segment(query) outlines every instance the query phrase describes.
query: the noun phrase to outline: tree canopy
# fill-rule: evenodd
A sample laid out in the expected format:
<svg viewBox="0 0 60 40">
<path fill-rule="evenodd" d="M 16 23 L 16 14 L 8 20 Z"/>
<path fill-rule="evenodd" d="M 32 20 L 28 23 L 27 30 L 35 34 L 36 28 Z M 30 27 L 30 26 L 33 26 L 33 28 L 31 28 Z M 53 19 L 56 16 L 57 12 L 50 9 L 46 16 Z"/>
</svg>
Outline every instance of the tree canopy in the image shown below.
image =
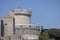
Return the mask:
<svg viewBox="0 0 60 40">
<path fill-rule="evenodd" d="M 50 35 L 52 35 L 51 38 L 52 36 L 57 40 L 57 39 L 60 40 L 60 29 L 42 29 L 40 35 L 39 36 L 39 40 L 49 40 L 50 39 Z"/>
</svg>

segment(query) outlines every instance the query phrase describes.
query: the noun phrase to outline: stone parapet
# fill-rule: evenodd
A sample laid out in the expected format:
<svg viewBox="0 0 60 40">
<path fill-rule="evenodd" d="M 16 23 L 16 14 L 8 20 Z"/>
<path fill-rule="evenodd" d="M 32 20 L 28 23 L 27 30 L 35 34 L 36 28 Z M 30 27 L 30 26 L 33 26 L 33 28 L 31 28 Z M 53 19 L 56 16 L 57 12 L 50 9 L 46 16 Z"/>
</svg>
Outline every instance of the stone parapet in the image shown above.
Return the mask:
<svg viewBox="0 0 60 40">
<path fill-rule="evenodd" d="M 31 12 L 32 12 L 31 8 L 27 9 L 17 9 L 11 10 L 11 13 L 14 13 L 14 15 L 27 15 L 31 16 Z"/>
<path fill-rule="evenodd" d="M 34 25 L 36 24 L 18 24 L 14 26 L 16 27 L 14 28 L 29 28 L 36 29 L 40 29 L 40 28 L 39 24 Z"/>
<path fill-rule="evenodd" d="M 40 29 L 39 25 L 15 25 L 15 34 L 18 35 L 24 35 L 26 34 L 31 35 L 29 34 L 34 35 L 39 35 L 40 33 Z"/>
</svg>

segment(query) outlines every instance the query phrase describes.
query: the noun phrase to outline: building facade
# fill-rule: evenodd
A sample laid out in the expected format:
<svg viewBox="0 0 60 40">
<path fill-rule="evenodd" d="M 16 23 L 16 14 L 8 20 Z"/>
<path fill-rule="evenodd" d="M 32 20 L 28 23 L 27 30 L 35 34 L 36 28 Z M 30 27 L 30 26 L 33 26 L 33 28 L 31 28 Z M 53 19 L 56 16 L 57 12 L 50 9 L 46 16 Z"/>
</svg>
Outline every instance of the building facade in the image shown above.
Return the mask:
<svg viewBox="0 0 60 40">
<path fill-rule="evenodd" d="M 33 24 L 29 23 L 32 22 L 30 20 L 32 11 L 30 7 L 29 9 L 15 9 L 10 11 L 9 14 L 4 17 L 1 17 L 0 20 L 0 36 L 4 37 L 4 40 L 38 40 L 38 39 L 40 32 L 40 28 L 39 24 Z"/>
</svg>

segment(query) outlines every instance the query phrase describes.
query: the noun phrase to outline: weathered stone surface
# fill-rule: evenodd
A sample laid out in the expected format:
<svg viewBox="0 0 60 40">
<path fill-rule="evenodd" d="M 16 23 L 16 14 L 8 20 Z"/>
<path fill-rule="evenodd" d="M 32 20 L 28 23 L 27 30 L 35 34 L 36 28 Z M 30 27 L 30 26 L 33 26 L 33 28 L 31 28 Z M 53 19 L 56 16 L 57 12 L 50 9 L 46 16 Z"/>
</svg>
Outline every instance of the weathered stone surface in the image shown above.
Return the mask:
<svg viewBox="0 0 60 40">
<path fill-rule="evenodd" d="M 40 29 L 39 31 L 40 28 L 38 24 L 34 25 L 35 24 L 30 24 L 30 20 L 31 12 L 32 12 L 31 8 L 29 9 L 17 9 L 11 10 L 9 14 L 7 16 L 0 18 L 4 21 L 3 25 L 4 23 L 4 40 L 38 40 L 39 35 L 40 33 Z M 1 29 L 1 25 L 0 28 Z M 1 22 L 0 21 L 0 23 L 1 23 Z M 0 30 L 0 31 L 1 31 L 2 30 Z M 0 34 L 1 34 L 1 33 L 0 32 Z"/>
</svg>

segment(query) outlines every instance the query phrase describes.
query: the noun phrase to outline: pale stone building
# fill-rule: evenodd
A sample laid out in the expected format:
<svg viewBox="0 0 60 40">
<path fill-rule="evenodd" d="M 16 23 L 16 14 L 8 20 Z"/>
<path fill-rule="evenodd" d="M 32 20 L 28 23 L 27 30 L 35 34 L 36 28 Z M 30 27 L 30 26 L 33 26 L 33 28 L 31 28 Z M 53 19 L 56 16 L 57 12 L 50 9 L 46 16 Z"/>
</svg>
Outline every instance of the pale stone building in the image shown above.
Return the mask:
<svg viewBox="0 0 60 40">
<path fill-rule="evenodd" d="M 11 10 L 7 16 L 3 17 L 0 18 L 0 36 L 3 36 L 4 38 L 4 40 L 38 40 L 38 39 L 40 32 L 40 28 L 39 24 L 35 24 L 37 25 L 29 23 L 32 22 L 30 20 L 32 11 L 30 7 L 29 9 L 17 9 Z"/>
</svg>

